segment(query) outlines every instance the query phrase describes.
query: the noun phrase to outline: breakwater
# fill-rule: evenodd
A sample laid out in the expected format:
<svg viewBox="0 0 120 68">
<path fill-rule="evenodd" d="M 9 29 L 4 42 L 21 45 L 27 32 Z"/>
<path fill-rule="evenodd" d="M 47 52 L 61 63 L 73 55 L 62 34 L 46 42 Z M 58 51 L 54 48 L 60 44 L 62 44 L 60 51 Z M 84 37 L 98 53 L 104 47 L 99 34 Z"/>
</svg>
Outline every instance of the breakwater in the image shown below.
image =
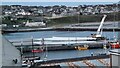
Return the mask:
<svg viewBox="0 0 120 68">
<path fill-rule="evenodd" d="M 21 29 L 2 29 L 2 33 L 7 33 L 20 32 L 27 32 L 40 31 L 97 31 L 98 27 L 57 27 L 55 28 L 35 28 Z M 113 29 L 116 31 L 120 31 L 120 28 L 118 27 L 103 27 L 103 29 L 102 27 L 103 31 L 113 31 Z"/>
<path fill-rule="evenodd" d="M 74 58 L 60 59 L 48 60 L 46 61 L 38 62 L 31 66 L 30 68 L 32 67 L 36 67 L 40 66 L 44 64 L 52 64 L 59 63 L 72 62 L 81 61 L 86 60 L 90 60 L 101 59 L 110 58 L 110 55 L 94 55 L 96 56 L 92 56 L 80 57 Z"/>
</svg>

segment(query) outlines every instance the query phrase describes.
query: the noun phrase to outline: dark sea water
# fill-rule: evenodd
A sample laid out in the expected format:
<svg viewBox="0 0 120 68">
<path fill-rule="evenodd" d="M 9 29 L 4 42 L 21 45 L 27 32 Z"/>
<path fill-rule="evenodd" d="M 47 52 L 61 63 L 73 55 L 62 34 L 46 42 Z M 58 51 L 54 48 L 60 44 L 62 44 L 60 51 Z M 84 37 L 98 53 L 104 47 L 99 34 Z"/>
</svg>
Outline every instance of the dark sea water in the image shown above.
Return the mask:
<svg viewBox="0 0 120 68">
<path fill-rule="evenodd" d="M 94 32 L 90 31 L 39 31 L 37 32 L 26 32 L 12 33 L 6 34 L 4 35 L 6 38 L 10 40 L 11 39 L 19 39 L 32 38 L 30 37 L 37 38 L 48 38 L 49 36 L 49 38 L 54 36 L 61 37 L 87 37 L 91 35 L 92 34 L 96 34 L 95 30 Z M 108 38 L 112 40 L 114 37 L 115 35 L 117 39 L 118 36 L 118 32 L 103 32 L 102 35 L 103 36 Z"/>
<path fill-rule="evenodd" d="M 35 56 L 40 56 L 42 60 L 46 60 L 45 59 L 47 53 L 47 60 L 57 59 L 61 59 L 74 58 L 78 57 L 91 56 L 91 53 L 97 54 L 102 53 L 106 53 L 104 52 L 108 53 L 110 49 L 105 49 L 107 50 L 103 49 L 92 49 L 88 50 L 71 50 L 57 51 L 49 51 L 47 52 L 35 53 Z M 26 54 L 23 55 L 25 56 L 31 56 L 34 54 L 30 53 L 26 53 Z"/>
<path fill-rule="evenodd" d="M 57 36 L 62 37 L 67 37 L 65 36 L 69 37 L 73 36 L 71 37 L 79 37 L 77 36 L 81 37 L 84 37 L 89 36 L 93 33 L 95 33 L 97 32 L 85 31 L 80 32 L 82 31 L 40 31 L 38 32 L 25 32 L 13 33 L 5 34 L 4 37 L 5 37 L 9 40 L 14 39 L 20 39 L 31 38 L 32 35 L 34 38 L 39 38 L 43 37 L 41 38 L 50 37 Z M 53 59 L 59 59 L 68 58 L 72 58 L 86 56 L 90 56 L 91 53 L 95 53 L 99 52 L 98 53 L 100 52 L 105 53 L 103 52 L 107 52 L 111 49 L 104 50 L 106 49 L 93 49 L 89 50 L 85 50 L 81 51 L 77 50 L 73 50 L 59 51 L 51 51 L 47 52 L 37 53 L 34 55 L 39 56 L 42 58 L 40 59 L 44 59 L 47 53 L 47 58 L 48 60 Z M 112 40 L 114 37 L 113 37 L 115 34 L 117 38 L 118 36 L 118 32 L 112 33 L 114 32 L 103 32 L 102 36 L 103 34 L 103 36 L 108 38 Z M 32 53 L 28 53 L 26 54 L 23 55 L 32 56 Z"/>
</svg>

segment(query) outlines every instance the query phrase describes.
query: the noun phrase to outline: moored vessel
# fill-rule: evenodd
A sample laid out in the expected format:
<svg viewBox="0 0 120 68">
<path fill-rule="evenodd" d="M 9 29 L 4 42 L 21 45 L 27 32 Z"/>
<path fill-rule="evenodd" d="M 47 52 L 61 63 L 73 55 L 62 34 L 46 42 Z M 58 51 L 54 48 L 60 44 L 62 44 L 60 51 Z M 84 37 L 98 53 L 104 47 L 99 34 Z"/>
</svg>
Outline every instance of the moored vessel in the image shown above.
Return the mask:
<svg viewBox="0 0 120 68">
<path fill-rule="evenodd" d="M 117 42 L 112 42 L 110 46 L 112 47 L 110 48 L 120 48 L 120 44 L 117 40 Z"/>
<path fill-rule="evenodd" d="M 43 49 L 35 49 L 30 52 L 36 53 L 43 52 Z"/>
</svg>

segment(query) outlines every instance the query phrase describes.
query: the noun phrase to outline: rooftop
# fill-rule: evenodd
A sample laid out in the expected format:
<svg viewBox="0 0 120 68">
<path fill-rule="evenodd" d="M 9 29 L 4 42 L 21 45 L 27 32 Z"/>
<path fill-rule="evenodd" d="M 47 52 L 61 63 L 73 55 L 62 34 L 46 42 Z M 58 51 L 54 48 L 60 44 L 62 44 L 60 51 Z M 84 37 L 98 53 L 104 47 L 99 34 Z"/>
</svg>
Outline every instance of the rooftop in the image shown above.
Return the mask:
<svg viewBox="0 0 120 68">
<path fill-rule="evenodd" d="M 114 50 L 110 50 L 110 54 L 115 55 L 116 55 L 120 56 L 120 49 L 112 49 Z"/>
</svg>

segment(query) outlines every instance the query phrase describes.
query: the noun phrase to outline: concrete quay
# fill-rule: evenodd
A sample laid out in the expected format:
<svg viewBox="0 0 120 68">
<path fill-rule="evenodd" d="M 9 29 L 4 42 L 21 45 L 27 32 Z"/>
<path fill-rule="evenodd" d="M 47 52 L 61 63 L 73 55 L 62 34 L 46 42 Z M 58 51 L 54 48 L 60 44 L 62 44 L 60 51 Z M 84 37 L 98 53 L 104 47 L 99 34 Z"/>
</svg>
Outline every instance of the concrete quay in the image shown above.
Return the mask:
<svg viewBox="0 0 120 68">
<path fill-rule="evenodd" d="M 40 31 L 97 31 L 98 27 L 54 27 L 52 28 L 35 28 L 21 29 L 2 29 L 2 33 L 8 33 L 21 32 L 27 32 Z M 103 29 L 102 27 L 103 31 L 111 31 L 115 30 L 116 31 L 120 31 L 120 27 L 103 27 Z"/>
</svg>

